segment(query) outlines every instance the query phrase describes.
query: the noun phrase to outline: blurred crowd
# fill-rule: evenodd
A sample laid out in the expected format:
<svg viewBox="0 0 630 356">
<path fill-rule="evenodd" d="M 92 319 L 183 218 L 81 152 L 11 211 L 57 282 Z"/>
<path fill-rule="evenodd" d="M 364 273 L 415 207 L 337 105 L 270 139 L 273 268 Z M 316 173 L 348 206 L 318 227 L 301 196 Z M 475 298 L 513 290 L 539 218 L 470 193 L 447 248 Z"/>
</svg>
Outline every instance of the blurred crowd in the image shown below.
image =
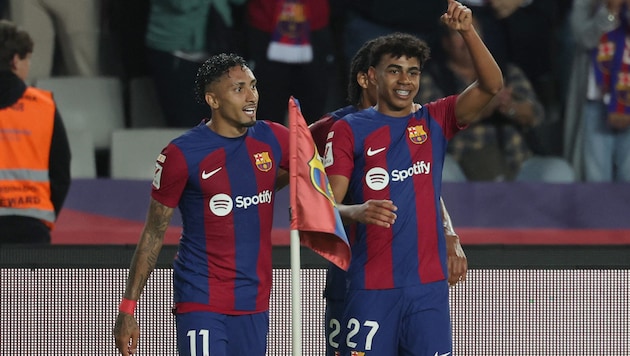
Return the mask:
<svg viewBox="0 0 630 356">
<path fill-rule="evenodd" d="M 385 0 L 2 0 L 0 4 L 4 18 L 12 20 L 31 34 L 36 45 L 32 57 L 30 80 L 56 76 L 116 76 L 126 85 L 134 78 L 152 78 L 167 127 L 192 127 L 209 114 L 206 106 L 195 103 L 193 91 L 196 68 L 212 53 L 227 52 L 242 54 L 256 74 L 261 97 L 257 118 L 285 123 L 288 96 L 293 95 L 300 100 L 305 118 L 311 123 L 324 114 L 347 104 L 346 95 L 349 60 L 368 39 L 396 31 L 411 33 L 425 40 L 431 47 L 431 59 L 424 69 L 418 102 L 424 103 L 459 91 L 477 78 L 458 35 L 445 30 L 438 21 L 447 6 L 445 1 Z M 473 12 L 478 30 L 504 72 L 505 87 L 479 123 L 461 133 L 449 143 L 449 151 L 469 181 L 510 181 L 518 179 L 523 167 L 537 158 L 553 158 L 571 168 L 569 181 L 630 181 L 630 113 L 630 75 L 624 52 L 629 50 L 627 37 L 629 5 L 623 0 L 462 0 Z"/>
</svg>

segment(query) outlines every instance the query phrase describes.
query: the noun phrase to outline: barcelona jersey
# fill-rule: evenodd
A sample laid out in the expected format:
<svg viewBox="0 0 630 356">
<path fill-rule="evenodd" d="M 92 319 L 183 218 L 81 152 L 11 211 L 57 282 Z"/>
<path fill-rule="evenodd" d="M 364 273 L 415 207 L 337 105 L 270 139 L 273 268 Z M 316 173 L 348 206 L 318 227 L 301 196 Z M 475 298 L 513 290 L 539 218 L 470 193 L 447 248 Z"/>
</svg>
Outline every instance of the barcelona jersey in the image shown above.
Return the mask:
<svg viewBox="0 0 630 356">
<path fill-rule="evenodd" d="M 445 241 L 440 211 L 441 177 L 447 142 L 459 130 L 454 113 L 456 96 L 451 96 L 422 106 L 419 110 L 405 117 L 389 117 L 371 108 L 346 116 L 334 124 L 328 136 L 324 157 L 327 174 L 344 176 L 349 179 L 348 190 L 344 201 L 359 204 L 371 199 L 390 199 L 398 208 L 396 221 L 389 229 L 374 225 L 358 224 L 349 237 L 352 247 L 352 262 L 348 272 L 348 288 L 353 289 L 388 289 L 419 285 L 444 280 L 447 274 Z"/>
<path fill-rule="evenodd" d="M 338 109 L 322 117 L 317 121 L 310 125 L 309 127 L 312 137 L 320 155 L 324 154 L 327 136 L 332 126 L 335 122 L 349 114 L 357 112 L 357 107 L 353 105 L 351 105 Z"/>
<path fill-rule="evenodd" d="M 271 245 L 271 233 L 276 179 L 279 167 L 288 170 L 288 129 L 281 125 L 265 121 L 259 121 L 241 137 L 231 138 L 220 136 L 203 124 L 188 131 L 168 144 L 158 156 L 153 184 L 152 198 L 167 206 L 179 208 L 182 216 L 183 230 L 174 264 L 174 299 L 177 313 L 204 311 L 234 315 L 257 313 L 268 310 L 272 278 Z"/>
</svg>

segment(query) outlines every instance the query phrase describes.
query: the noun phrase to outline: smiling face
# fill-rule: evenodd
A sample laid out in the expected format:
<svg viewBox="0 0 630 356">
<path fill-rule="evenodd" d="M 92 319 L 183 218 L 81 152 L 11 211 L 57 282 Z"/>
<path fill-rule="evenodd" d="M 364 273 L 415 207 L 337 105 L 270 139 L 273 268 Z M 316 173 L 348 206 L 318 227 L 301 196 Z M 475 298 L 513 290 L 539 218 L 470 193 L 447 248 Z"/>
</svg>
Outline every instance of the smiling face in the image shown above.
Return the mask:
<svg viewBox="0 0 630 356">
<path fill-rule="evenodd" d="M 370 67 L 368 74 L 371 82 L 377 87 L 378 103 L 375 108 L 380 112 L 387 115 L 397 117 L 405 116 L 412 112 L 413 106 L 413 100 L 419 90 L 420 78 L 420 70 L 421 66 L 418 58 L 404 56 L 396 57 L 386 53 L 375 67 Z"/>
<path fill-rule="evenodd" d="M 212 116 L 211 123 L 218 133 L 227 136 L 232 136 L 239 135 L 245 132 L 247 128 L 253 126 L 256 121 L 256 112 L 259 96 L 256 85 L 257 81 L 253 73 L 248 67 L 238 65 L 232 67 L 216 81 L 210 84 L 208 89 L 205 94 L 205 100 L 212 109 Z"/>
</svg>

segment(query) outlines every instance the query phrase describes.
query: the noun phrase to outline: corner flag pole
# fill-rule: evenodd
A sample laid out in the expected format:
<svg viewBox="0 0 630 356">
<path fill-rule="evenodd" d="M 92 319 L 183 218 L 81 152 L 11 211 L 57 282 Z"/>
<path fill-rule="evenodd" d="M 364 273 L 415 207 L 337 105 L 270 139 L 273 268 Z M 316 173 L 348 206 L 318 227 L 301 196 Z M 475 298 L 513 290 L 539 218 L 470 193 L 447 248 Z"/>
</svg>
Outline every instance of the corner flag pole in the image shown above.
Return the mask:
<svg viewBox="0 0 630 356">
<path fill-rule="evenodd" d="M 300 249 L 301 245 L 308 247 L 346 271 L 351 259 L 350 246 L 326 175 L 324 166 L 308 127 L 300 111 L 297 99 L 291 97 L 289 101 L 289 144 L 290 152 L 289 163 L 290 215 L 291 219 L 290 242 L 291 248 L 292 336 L 293 356 L 301 356 L 301 327 L 300 274 L 301 270 L 300 255 Z"/>
<path fill-rule="evenodd" d="M 300 283 L 300 272 L 301 268 L 300 253 L 300 238 L 298 230 L 290 230 L 290 237 L 291 284 L 292 318 L 292 355 L 302 355 L 301 348 L 301 309 L 300 292 L 301 288 Z"/>
</svg>

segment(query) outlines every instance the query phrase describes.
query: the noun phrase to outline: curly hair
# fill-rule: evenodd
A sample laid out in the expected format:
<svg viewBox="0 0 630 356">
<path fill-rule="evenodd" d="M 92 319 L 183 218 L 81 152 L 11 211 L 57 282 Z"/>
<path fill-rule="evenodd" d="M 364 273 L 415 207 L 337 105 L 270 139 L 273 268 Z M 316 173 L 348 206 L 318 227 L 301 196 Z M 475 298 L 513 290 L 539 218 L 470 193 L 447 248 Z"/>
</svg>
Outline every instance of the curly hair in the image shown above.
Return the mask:
<svg viewBox="0 0 630 356">
<path fill-rule="evenodd" d="M 351 63 L 347 89 L 347 99 L 350 104 L 354 105 L 358 105 L 361 98 L 363 88 L 357 83 L 357 76 L 359 72 L 363 72 L 367 73 L 370 66 L 369 62 L 370 58 L 370 52 L 376 40 L 375 38 L 364 43 L 362 47 L 358 50 L 352 59 Z"/>
<path fill-rule="evenodd" d="M 404 56 L 411 58 L 417 58 L 420 63 L 420 69 L 422 70 L 426 62 L 430 57 L 430 49 L 426 42 L 410 34 L 398 32 L 379 37 L 373 45 L 370 55 L 370 66 L 377 66 L 384 55 L 390 55 L 397 58 Z"/>
<path fill-rule="evenodd" d="M 0 20 L 0 70 L 11 70 L 11 63 L 16 53 L 23 60 L 28 54 L 33 52 L 33 46 L 34 48 L 33 40 L 27 32 L 18 28 L 15 24 L 7 20 Z"/>
<path fill-rule="evenodd" d="M 198 103 L 205 104 L 205 95 L 208 85 L 216 81 L 224 74 L 228 72 L 230 68 L 237 66 L 246 67 L 247 63 L 243 57 L 233 53 L 225 54 L 227 53 L 221 53 L 208 58 L 200 67 L 197 72 L 195 82 L 195 98 Z"/>
</svg>

